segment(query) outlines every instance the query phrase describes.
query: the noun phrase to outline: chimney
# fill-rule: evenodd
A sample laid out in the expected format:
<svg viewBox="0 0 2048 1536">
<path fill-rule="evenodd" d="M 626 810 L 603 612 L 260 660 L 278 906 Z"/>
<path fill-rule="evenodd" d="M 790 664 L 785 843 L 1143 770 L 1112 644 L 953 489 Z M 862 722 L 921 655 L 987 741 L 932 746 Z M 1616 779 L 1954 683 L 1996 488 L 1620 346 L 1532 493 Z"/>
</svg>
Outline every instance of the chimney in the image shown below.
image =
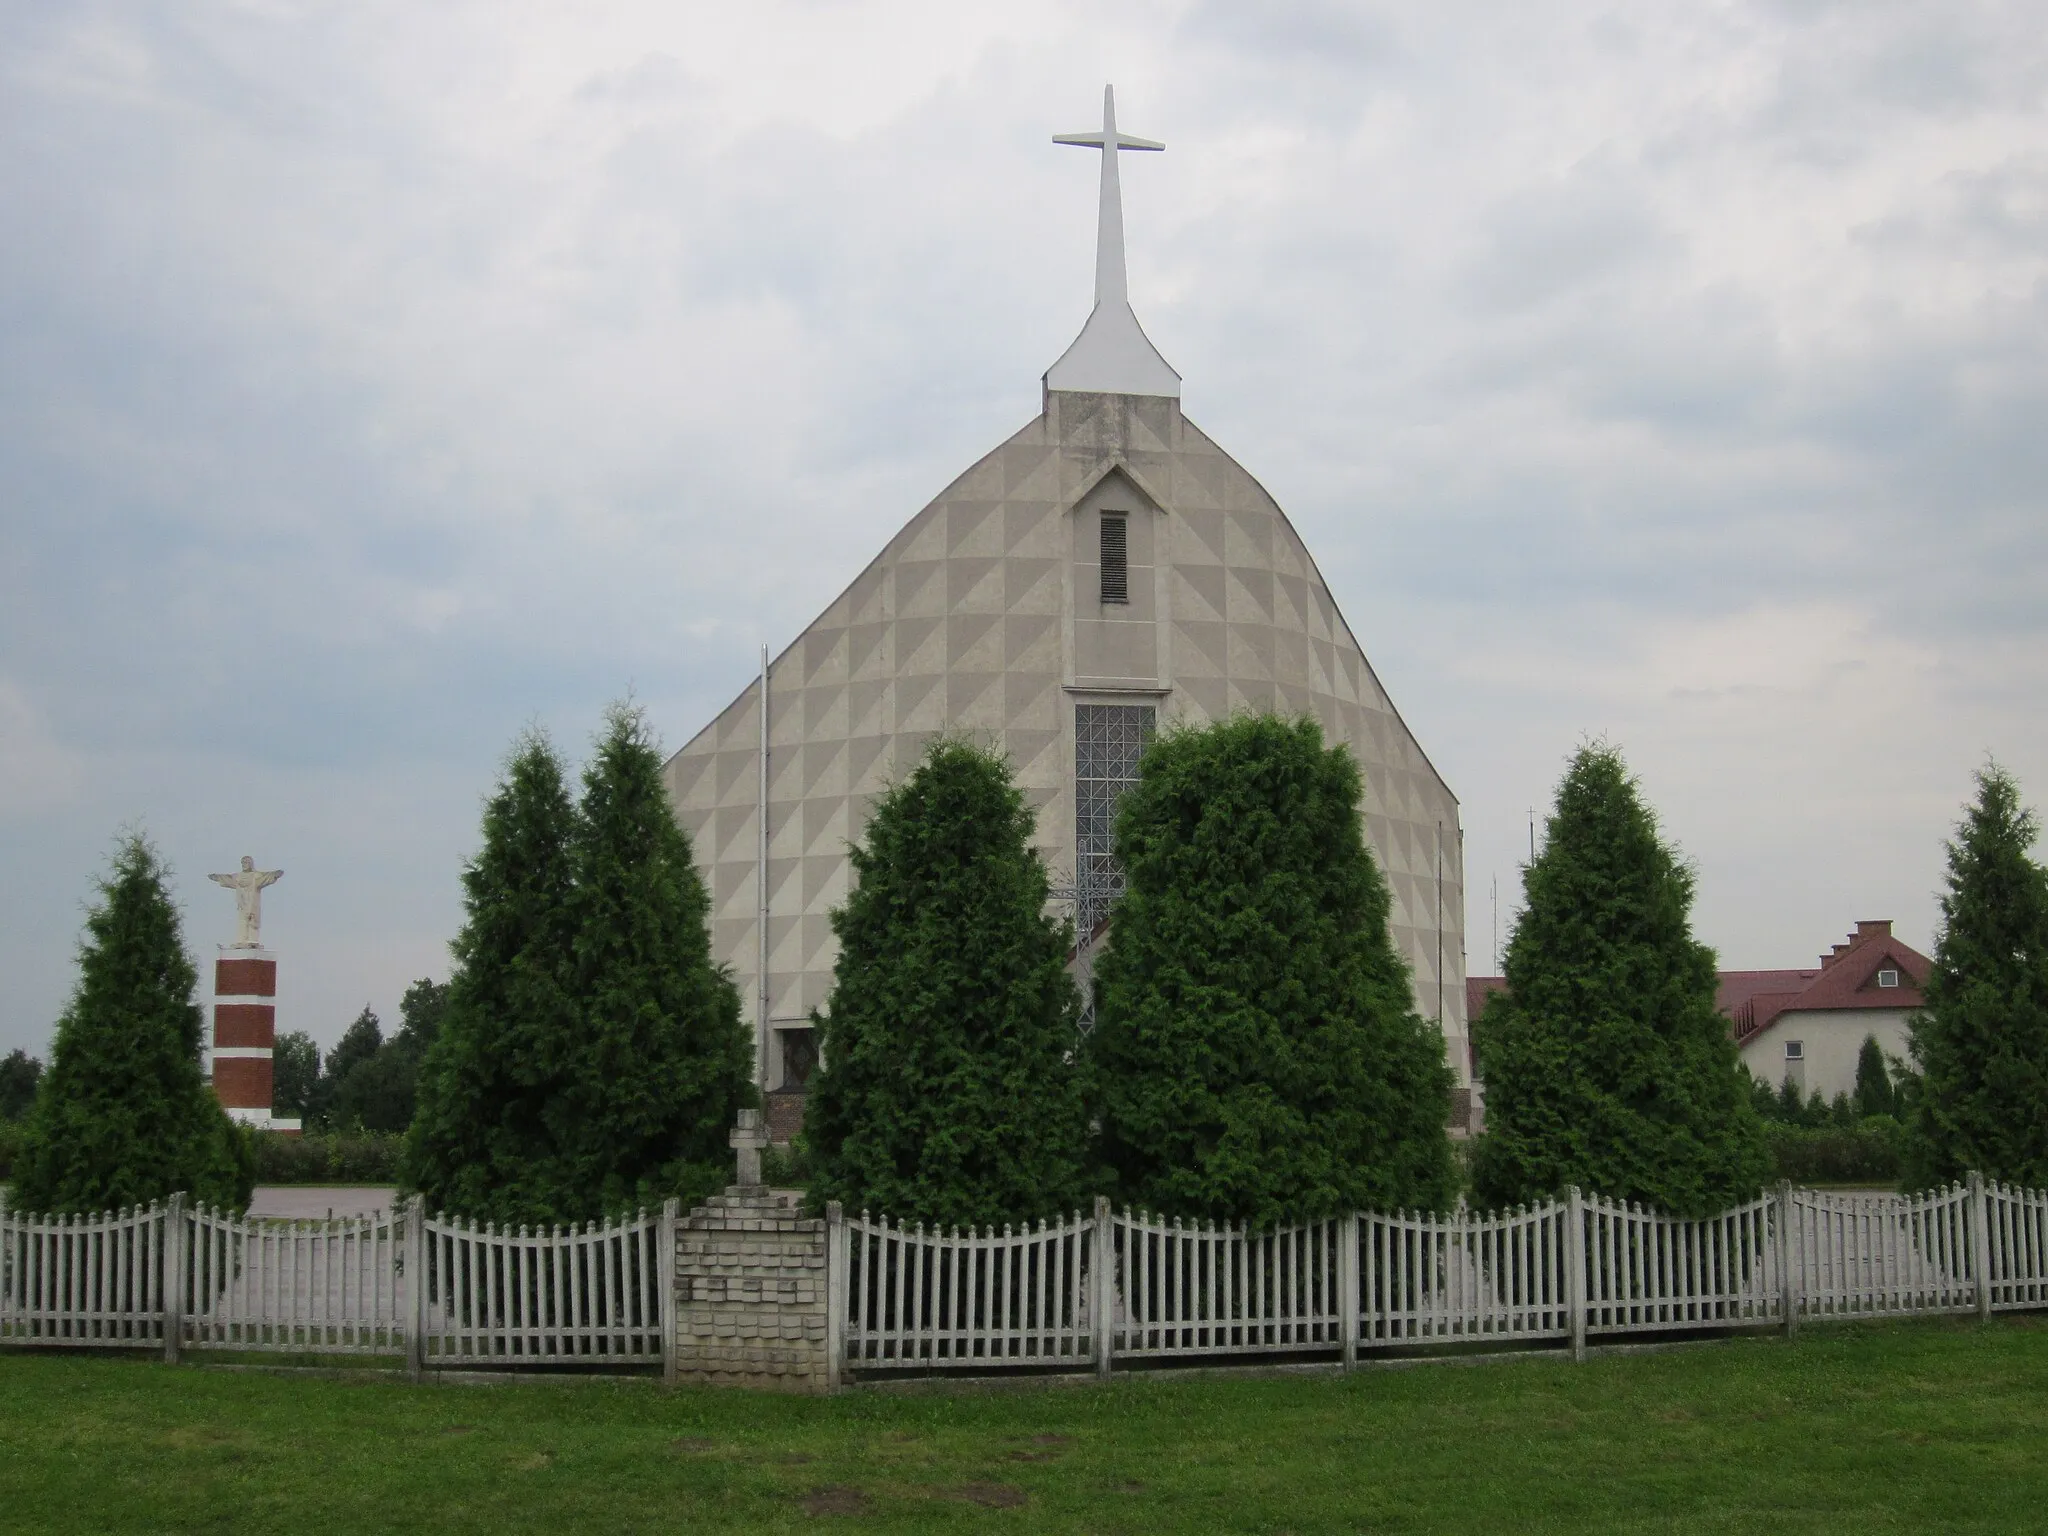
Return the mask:
<svg viewBox="0 0 2048 1536">
<path fill-rule="evenodd" d="M 1848 943 L 1836 943 L 1828 954 L 1823 954 L 1820 958 L 1821 967 L 1823 971 L 1829 969 L 1852 946 Z"/>
<path fill-rule="evenodd" d="M 1858 942 L 1878 937 L 1891 937 L 1892 920 L 1857 920 L 1855 939 Z"/>
</svg>

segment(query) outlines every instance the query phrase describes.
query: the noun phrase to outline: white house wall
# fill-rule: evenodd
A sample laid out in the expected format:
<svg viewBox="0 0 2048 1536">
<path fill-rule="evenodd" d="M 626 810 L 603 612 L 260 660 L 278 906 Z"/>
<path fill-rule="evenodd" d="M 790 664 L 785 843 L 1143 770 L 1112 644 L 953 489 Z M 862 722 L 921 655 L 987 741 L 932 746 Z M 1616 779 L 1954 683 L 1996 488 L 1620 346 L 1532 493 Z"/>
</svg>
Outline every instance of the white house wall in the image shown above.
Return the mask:
<svg viewBox="0 0 2048 1536">
<path fill-rule="evenodd" d="M 1874 1035 L 1887 1057 L 1908 1060 L 1908 1009 L 1827 1009 L 1784 1012 L 1742 1046 L 1741 1054 L 1752 1075 L 1776 1088 L 1790 1074 L 1804 1097 L 1818 1089 L 1829 1102 L 1839 1093 L 1855 1091 L 1858 1057 L 1865 1039 Z M 1789 1064 L 1785 1053 L 1787 1041 L 1800 1043 L 1804 1061 Z"/>
<path fill-rule="evenodd" d="M 1390 703 L 1298 535 L 1258 482 L 1183 417 L 1174 398 L 1048 392 L 1045 412 L 963 474 L 903 528 L 827 610 L 770 664 L 770 1019 L 798 1024 L 828 998 L 836 949 L 827 914 L 847 893 L 847 848 L 883 787 L 913 766 L 934 733 L 965 730 L 1005 750 L 1039 818 L 1036 843 L 1057 883 L 1074 875 L 1074 707 L 1077 702 L 1156 703 L 1162 725 L 1260 711 L 1313 714 L 1331 740 L 1347 742 L 1364 768 L 1367 835 L 1393 890 L 1393 936 L 1413 969 L 1417 1009 L 1443 1022 L 1450 1058 L 1466 1081 L 1462 857 L 1457 803 Z M 712 889 L 714 951 L 749 994 L 756 983 L 758 691 L 752 684 L 665 765 L 668 788 Z M 1111 613 L 1096 601 L 1095 518 L 1110 506 L 1130 515 L 1132 604 Z"/>
</svg>

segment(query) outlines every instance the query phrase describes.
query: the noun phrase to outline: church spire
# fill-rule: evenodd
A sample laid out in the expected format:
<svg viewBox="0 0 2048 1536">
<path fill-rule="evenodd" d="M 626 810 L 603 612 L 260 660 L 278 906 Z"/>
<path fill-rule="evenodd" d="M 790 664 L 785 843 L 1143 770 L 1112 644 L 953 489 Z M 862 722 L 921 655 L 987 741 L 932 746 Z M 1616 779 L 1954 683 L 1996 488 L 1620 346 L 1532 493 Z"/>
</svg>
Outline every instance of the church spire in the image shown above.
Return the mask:
<svg viewBox="0 0 2048 1536">
<path fill-rule="evenodd" d="M 1119 152 L 1125 150 L 1163 150 L 1164 144 L 1120 133 L 1116 127 L 1113 87 L 1105 86 L 1102 132 L 1055 136 L 1054 143 L 1099 149 L 1101 156 L 1095 305 L 1081 333 L 1045 376 L 1048 389 L 1179 397 L 1180 378 L 1146 337 L 1129 304 L 1119 172 Z"/>
</svg>

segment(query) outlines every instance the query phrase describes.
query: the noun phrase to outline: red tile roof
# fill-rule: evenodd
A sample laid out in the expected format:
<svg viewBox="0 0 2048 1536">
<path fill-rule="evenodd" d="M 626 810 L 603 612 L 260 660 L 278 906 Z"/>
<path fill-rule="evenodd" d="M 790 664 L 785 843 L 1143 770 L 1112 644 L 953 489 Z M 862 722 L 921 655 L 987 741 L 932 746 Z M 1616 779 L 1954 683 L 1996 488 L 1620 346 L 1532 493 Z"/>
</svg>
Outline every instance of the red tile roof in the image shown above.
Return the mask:
<svg viewBox="0 0 2048 1536">
<path fill-rule="evenodd" d="M 1920 1008 L 1931 961 L 1892 935 L 1890 920 L 1861 920 L 1847 942 L 1834 946 L 1815 969 L 1727 971 L 1718 973 L 1717 1007 L 1729 1017 L 1737 1043 L 1747 1043 L 1785 1012 Z M 1476 1018 L 1490 995 L 1507 987 L 1503 977 L 1467 977 L 1467 1018 Z M 1898 987 L 1879 988 L 1876 973 L 1887 968 L 1900 972 Z"/>
<path fill-rule="evenodd" d="M 1862 920 L 1847 941 L 1822 957 L 1819 971 L 1775 974 L 1797 976 L 1803 984 L 1792 987 L 1760 987 L 1733 1007 L 1727 1007 L 1738 1043 L 1747 1043 L 1787 1012 L 1920 1008 L 1931 961 L 1892 935 L 1890 920 Z M 1878 972 L 1888 969 L 1899 972 L 1897 987 L 1879 987 Z"/>
</svg>

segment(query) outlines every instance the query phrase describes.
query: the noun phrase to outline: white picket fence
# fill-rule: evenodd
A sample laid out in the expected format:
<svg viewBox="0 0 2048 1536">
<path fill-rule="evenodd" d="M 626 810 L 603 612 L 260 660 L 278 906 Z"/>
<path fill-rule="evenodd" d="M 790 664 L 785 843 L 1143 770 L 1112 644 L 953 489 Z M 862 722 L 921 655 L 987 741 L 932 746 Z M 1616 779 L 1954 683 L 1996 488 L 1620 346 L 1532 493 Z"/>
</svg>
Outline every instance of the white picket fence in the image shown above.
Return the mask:
<svg viewBox="0 0 2048 1536">
<path fill-rule="evenodd" d="M 0 1207 L 0 1344 L 122 1348 L 157 1347 L 164 1344 L 166 1237 L 176 1232 L 176 1197 L 170 1205 L 120 1210 L 90 1217 L 17 1214 Z"/>
<path fill-rule="evenodd" d="M 2048 1194 L 1977 1181 L 1918 1196 L 1852 1196 L 1789 1188 L 1703 1221 L 1672 1218 L 1592 1195 L 1494 1214 L 1364 1214 L 1264 1230 L 1112 1211 L 1108 1206 L 1035 1227 L 936 1232 L 865 1216 L 828 1222 L 825 1299 L 851 1373 L 1061 1371 L 1297 1359 L 1355 1362 L 1363 1355 L 1477 1346 L 1570 1346 L 1658 1333 L 1700 1333 L 1856 1318 L 2048 1308 Z M 412 1370 L 673 1366 L 678 1210 L 571 1228 L 501 1230 L 419 1211 L 321 1221 L 269 1221 L 192 1208 L 175 1196 L 166 1204 L 90 1217 L 47 1217 L 0 1210 L 0 1345 L 316 1354 L 403 1354 Z"/>
<path fill-rule="evenodd" d="M 404 1272 L 398 1261 L 402 1224 L 388 1213 L 323 1220 L 255 1220 L 201 1207 L 194 1210 L 184 1229 L 187 1300 L 182 1343 L 190 1346 L 287 1353 L 392 1353 L 402 1350 L 408 1314 Z"/>
<path fill-rule="evenodd" d="M 673 1210 L 664 1217 L 641 1213 L 631 1220 L 517 1231 L 441 1217 L 424 1220 L 419 1272 L 426 1276 L 424 1299 L 418 1315 L 419 1361 L 434 1368 L 566 1364 L 658 1365 L 664 1361 L 664 1233 L 673 1230 Z"/>
<path fill-rule="evenodd" d="M 1679 1219 L 1573 1190 L 1567 1199 L 1504 1213 L 1366 1214 L 1262 1231 L 1109 1210 L 1020 1233 L 926 1232 L 868 1218 L 848 1219 L 831 1283 L 844 1309 L 845 1365 L 857 1374 L 1083 1365 L 1105 1375 L 1115 1363 L 1193 1363 L 1308 1356 L 1340 1360 L 1448 1346 L 1565 1343 L 1581 1355 L 1590 1339 L 1754 1329 L 1849 1317 L 2048 1308 L 2048 1194 L 1972 1181 L 1922 1196 L 1845 1196 L 1789 1188 L 1707 1219 Z"/>
<path fill-rule="evenodd" d="M 1085 1280 L 1095 1269 L 1091 1247 L 1096 1224 L 1077 1215 L 1070 1220 L 1032 1230 L 925 1232 L 863 1217 L 845 1222 L 848 1262 L 843 1281 L 847 1311 L 844 1333 L 847 1362 L 863 1368 L 981 1368 L 1016 1364 L 1086 1366 L 1093 1347 Z M 828 1278 L 828 1291 L 843 1280 L 835 1273 Z"/>
</svg>

